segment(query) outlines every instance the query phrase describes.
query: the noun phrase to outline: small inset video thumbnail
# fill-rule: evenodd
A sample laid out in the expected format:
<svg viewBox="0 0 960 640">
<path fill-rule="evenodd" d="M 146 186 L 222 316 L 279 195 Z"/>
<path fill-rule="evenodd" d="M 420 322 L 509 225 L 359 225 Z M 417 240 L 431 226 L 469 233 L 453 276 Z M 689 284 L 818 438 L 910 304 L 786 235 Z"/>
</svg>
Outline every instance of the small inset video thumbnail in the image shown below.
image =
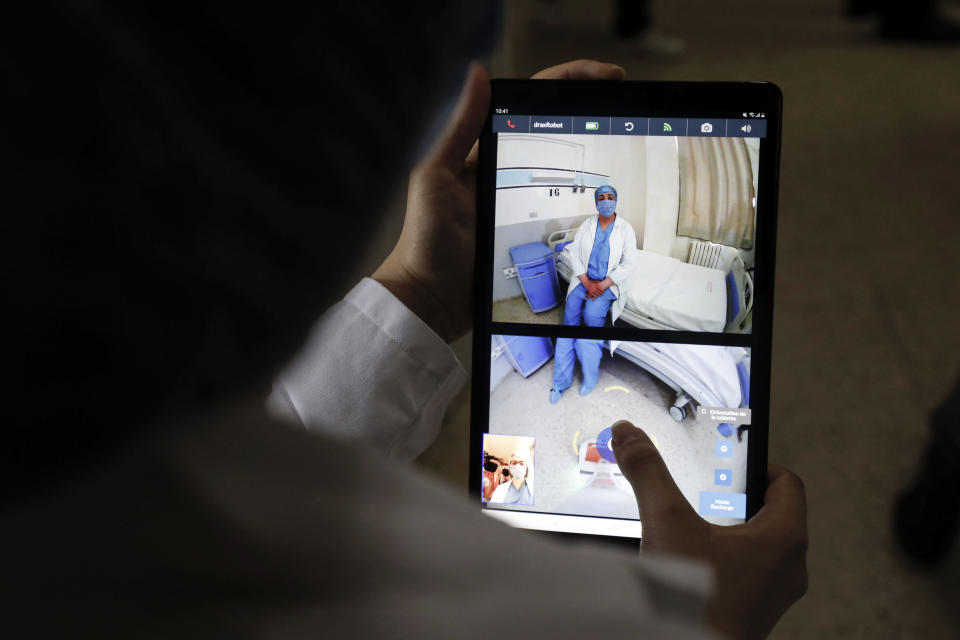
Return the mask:
<svg viewBox="0 0 960 640">
<path fill-rule="evenodd" d="M 534 486 L 535 466 L 534 462 L 535 444 L 535 437 L 496 434 L 484 434 L 481 491 L 482 501 L 498 505 L 511 505 L 525 507 L 534 507 Z"/>
</svg>

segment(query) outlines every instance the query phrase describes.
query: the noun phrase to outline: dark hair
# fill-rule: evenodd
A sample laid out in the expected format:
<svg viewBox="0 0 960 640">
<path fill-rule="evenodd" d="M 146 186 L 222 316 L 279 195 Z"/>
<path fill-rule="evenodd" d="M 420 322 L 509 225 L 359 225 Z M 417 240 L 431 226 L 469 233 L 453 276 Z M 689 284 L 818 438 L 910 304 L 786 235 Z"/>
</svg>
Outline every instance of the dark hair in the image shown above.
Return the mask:
<svg viewBox="0 0 960 640">
<path fill-rule="evenodd" d="M 301 341 L 308 326 L 333 299 L 323 278 L 335 279 L 356 256 L 349 243 L 325 241 L 355 233 L 344 220 L 344 192 L 359 187 L 375 202 L 403 172 L 404 156 L 425 117 L 458 61 L 447 56 L 462 35 L 459 3 L 353 2 L 291 7 L 191 4 L 188 13 L 170 3 L 23 5 L 32 15 L 21 23 L 7 22 L 2 38 L 7 117 L 4 153 L 14 159 L 4 216 L 7 298 L 16 409 L 0 444 L 3 492 L 7 499 L 58 480 L 94 460 L 162 415 L 188 410 L 235 389 L 265 381 Z"/>
</svg>

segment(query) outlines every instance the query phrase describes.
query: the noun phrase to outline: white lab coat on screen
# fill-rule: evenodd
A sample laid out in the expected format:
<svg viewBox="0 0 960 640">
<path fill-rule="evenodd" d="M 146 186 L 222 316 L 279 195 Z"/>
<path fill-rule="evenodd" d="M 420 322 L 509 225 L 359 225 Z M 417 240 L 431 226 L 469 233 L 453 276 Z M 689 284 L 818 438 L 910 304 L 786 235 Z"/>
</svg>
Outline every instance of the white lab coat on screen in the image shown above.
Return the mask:
<svg viewBox="0 0 960 640">
<path fill-rule="evenodd" d="M 508 481 L 502 483 L 495 489 L 491 495 L 490 502 L 495 503 L 503 503 L 508 494 L 509 488 L 512 484 L 512 482 Z M 531 499 L 535 500 L 534 490 L 532 481 L 529 478 L 525 479 L 525 484 L 530 494 Z"/>
<path fill-rule="evenodd" d="M 614 282 L 611 288 L 616 298 L 611 307 L 611 315 L 613 322 L 621 315 L 626 303 L 621 288 L 633 270 L 637 260 L 637 244 L 635 232 L 631 225 L 618 214 L 609 237 L 610 252 L 606 276 Z M 579 276 L 586 273 L 596 234 L 599 215 L 593 215 L 580 225 L 572 242 L 564 250 L 567 254 L 572 273 L 566 295 L 569 296 L 579 283 Z"/>
</svg>

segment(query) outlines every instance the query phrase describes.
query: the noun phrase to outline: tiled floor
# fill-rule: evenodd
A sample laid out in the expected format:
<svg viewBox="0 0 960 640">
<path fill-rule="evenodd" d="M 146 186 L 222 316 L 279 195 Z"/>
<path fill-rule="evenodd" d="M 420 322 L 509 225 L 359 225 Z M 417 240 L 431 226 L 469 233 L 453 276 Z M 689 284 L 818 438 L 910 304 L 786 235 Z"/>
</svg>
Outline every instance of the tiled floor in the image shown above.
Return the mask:
<svg viewBox="0 0 960 640">
<path fill-rule="evenodd" d="M 591 57 L 618 62 L 632 79 L 711 80 L 771 80 L 784 90 L 784 116 L 775 317 L 770 459 L 793 468 L 806 481 L 811 539 L 809 554 L 810 590 L 773 631 L 773 638 L 955 638 L 960 636 L 960 552 L 956 549 L 948 565 L 932 575 L 915 570 L 895 552 L 889 526 L 892 500 L 908 479 L 927 434 L 926 414 L 948 391 L 960 367 L 960 173 L 960 49 L 898 47 L 873 40 L 869 24 L 845 22 L 840 2 L 821 0 L 722 3 L 682 0 L 653 3 L 659 29 L 686 40 L 687 54 L 677 59 L 647 59 L 616 44 L 605 27 L 607 4 L 566 2 L 574 23 L 548 29 L 530 20 L 535 3 L 508 3 L 511 36 L 495 62 L 501 75 L 523 76 L 566 59 Z M 469 390 L 449 411 L 441 438 L 419 463 L 465 487 Z M 469 338 L 454 345 L 469 367 Z"/>
<path fill-rule="evenodd" d="M 492 306 L 492 319 L 497 322 L 544 324 L 556 326 L 562 323 L 564 305 L 559 305 L 550 310 L 534 314 L 523 295 L 494 302 Z"/>
</svg>

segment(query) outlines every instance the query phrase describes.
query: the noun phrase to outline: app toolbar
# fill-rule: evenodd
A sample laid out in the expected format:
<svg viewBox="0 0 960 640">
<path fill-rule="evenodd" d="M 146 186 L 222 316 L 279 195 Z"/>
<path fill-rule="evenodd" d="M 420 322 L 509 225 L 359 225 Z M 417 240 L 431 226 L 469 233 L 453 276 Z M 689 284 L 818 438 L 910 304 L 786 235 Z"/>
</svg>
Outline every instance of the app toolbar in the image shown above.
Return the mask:
<svg viewBox="0 0 960 640">
<path fill-rule="evenodd" d="M 639 118 L 600 116 L 552 116 L 506 115 L 495 114 L 493 118 L 493 131 L 497 133 L 545 133 L 597 135 L 628 135 L 726 137 L 749 137 L 762 138 L 766 136 L 767 121 L 763 119 L 683 118 Z"/>
</svg>

